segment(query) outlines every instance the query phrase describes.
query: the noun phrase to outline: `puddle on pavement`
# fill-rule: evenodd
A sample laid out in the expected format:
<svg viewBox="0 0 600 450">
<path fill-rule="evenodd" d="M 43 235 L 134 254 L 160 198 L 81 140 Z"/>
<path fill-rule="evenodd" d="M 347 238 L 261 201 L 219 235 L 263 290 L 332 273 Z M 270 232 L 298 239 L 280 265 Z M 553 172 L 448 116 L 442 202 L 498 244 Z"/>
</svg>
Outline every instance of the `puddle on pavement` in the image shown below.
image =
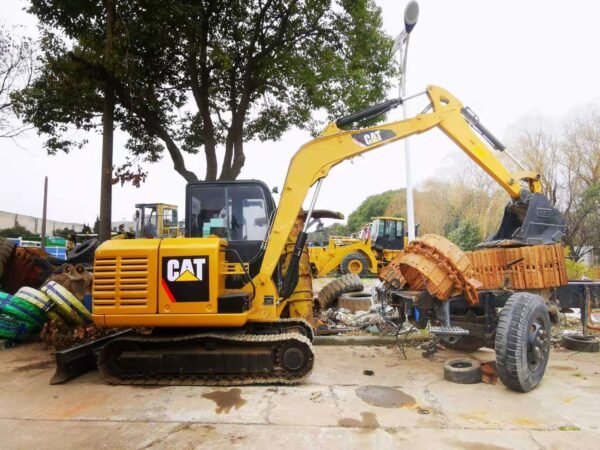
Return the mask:
<svg viewBox="0 0 600 450">
<path fill-rule="evenodd" d="M 386 408 L 396 408 L 416 405 L 416 400 L 411 396 L 395 388 L 382 386 L 364 386 L 356 389 L 356 395 L 368 404 L 375 406 Z"/>
<path fill-rule="evenodd" d="M 234 408 L 239 409 L 248 402 L 241 397 L 241 389 L 237 388 L 233 388 L 227 391 L 215 391 L 201 395 L 203 396 L 201 397 L 214 401 L 216 405 L 215 413 L 219 414 L 224 413 L 228 414 Z"/>
<path fill-rule="evenodd" d="M 18 372 L 25 372 L 31 370 L 43 370 L 47 369 L 52 368 L 54 364 L 54 360 L 43 360 L 39 361 L 36 361 L 29 364 L 13 368 L 13 371 Z"/>
<path fill-rule="evenodd" d="M 378 428 L 379 424 L 374 413 L 368 412 L 361 412 L 360 414 L 363 420 L 359 420 L 351 418 L 343 418 L 338 421 L 338 425 L 341 427 L 352 428 Z"/>
</svg>

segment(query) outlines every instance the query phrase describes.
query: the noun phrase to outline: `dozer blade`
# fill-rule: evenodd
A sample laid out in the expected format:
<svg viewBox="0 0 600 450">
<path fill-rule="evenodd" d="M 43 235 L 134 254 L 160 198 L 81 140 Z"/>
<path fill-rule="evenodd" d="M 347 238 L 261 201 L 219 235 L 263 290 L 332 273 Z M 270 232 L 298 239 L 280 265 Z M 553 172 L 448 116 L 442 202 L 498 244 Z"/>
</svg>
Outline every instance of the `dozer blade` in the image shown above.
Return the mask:
<svg viewBox="0 0 600 450">
<path fill-rule="evenodd" d="M 565 221 L 561 213 L 551 205 L 545 194 L 523 191 L 519 200 L 510 202 L 506 207 L 499 229 L 496 234 L 481 243 L 478 247 L 498 247 L 532 245 L 551 244 L 561 241 L 565 231 Z"/>
<path fill-rule="evenodd" d="M 60 384 L 97 368 L 97 362 L 98 352 L 110 341 L 116 338 L 125 336 L 131 333 L 132 329 L 127 329 L 90 342 L 72 347 L 67 349 L 54 352 L 56 363 L 56 369 L 55 373 L 50 381 L 50 384 Z"/>
</svg>

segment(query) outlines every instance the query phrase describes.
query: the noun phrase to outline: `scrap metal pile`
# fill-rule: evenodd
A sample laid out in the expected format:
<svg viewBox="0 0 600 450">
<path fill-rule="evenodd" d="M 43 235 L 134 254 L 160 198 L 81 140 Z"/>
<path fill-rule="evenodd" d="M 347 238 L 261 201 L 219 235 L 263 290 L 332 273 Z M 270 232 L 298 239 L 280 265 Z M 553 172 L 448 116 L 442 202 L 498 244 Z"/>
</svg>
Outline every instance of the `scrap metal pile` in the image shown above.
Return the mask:
<svg viewBox="0 0 600 450">
<path fill-rule="evenodd" d="M 379 273 L 379 278 L 391 288 L 413 291 L 426 290 L 432 295 L 441 300 L 445 300 L 452 296 L 463 294 L 469 303 L 478 304 L 477 289 L 539 289 L 557 287 L 567 283 L 562 244 L 541 245 L 522 247 L 483 249 L 470 252 L 463 252 L 454 244 L 445 238 L 437 235 L 429 234 L 416 239 L 407 246 L 403 253 L 399 255 Z"/>
</svg>

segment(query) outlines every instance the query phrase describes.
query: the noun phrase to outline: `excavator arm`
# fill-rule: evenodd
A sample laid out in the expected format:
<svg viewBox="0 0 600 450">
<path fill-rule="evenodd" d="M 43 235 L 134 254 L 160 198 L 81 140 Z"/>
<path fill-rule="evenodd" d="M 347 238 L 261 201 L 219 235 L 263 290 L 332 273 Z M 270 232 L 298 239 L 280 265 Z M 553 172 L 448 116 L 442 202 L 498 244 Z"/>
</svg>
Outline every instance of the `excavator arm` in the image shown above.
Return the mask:
<svg viewBox="0 0 600 450">
<path fill-rule="evenodd" d="M 440 87 L 430 85 L 426 91 L 431 103 L 431 112 L 422 113 L 412 118 L 358 130 L 343 130 L 339 128 L 362 119 L 375 117 L 401 104 L 403 99 L 394 99 L 329 124 L 321 135 L 301 147 L 291 160 L 277 211 L 272 224 L 259 276 L 271 277 L 278 263 L 287 238 L 310 187 L 316 183 L 315 198 L 323 178 L 327 176 L 331 168 L 346 160 L 404 138 L 425 132 L 438 127 L 509 194 L 512 200 L 509 206 L 524 203 L 524 194 L 545 197 L 541 192 L 540 176 L 532 171 L 511 172 L 506 168 L 482 140 L 475 130 L 494 147 L 501 152 L 504 148 L 495 137 L 480 124 L 477 117 L 456 98 Z M 285 299 L 293 288 L 293 281 L 286 277 L 287 289 L 280 290 L 280 295 Z M 513 211 L 510 222 L 524 220 L 522 207 L 517 212 Z M 297 245 L 298 255 L 307 236 L 301 233 Z M 529 191 L 522 192 L 521 179 L 528 184 Z M 295 269 L 290 265 L 287 276 Z M 564 228 L 564 221 L 557 225 Z M 562 216 L 553 220 L 562 220 Z"/>
</svg>

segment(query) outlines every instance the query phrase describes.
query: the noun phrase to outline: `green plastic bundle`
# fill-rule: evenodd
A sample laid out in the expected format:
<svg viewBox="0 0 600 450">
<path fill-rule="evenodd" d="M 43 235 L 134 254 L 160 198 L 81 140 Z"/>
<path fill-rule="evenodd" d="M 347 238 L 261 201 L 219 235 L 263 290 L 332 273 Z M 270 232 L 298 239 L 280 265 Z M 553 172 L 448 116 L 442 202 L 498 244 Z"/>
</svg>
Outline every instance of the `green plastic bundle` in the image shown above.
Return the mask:
<svg viewBox="0 0 600 450">
<path fill-rule="evenodd" d="M 26 322 L 32 325 L 34 330 L 40 330 L 46 321 L 47 319 L 46 313 L 37 307 L 17 297 L 12 296 L 6 293 L 0 292 L 0 313 L 21 321 Z"/>
<path fill-rule="evenodd" d="M 35 325 L 25 321 L 20 321 L 6 315 L 0 315 L 0 338 L 11 340 L 22 341 L 27 340 L 34 330 Z"/>
</svg>

